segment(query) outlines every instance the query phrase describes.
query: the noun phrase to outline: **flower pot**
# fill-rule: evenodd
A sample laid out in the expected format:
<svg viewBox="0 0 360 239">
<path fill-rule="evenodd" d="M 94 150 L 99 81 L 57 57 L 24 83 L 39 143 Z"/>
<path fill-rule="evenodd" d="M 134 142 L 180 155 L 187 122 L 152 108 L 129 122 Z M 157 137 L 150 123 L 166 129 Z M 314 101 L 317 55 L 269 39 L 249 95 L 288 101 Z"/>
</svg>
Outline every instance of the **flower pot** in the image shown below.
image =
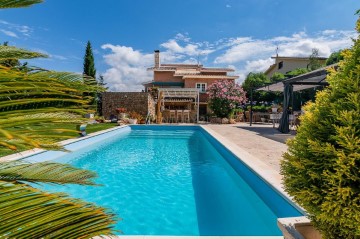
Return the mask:
<svg viewBox="0 0 360 239">
<path fill-rule="evenodd" d="M 137 119 L 128 119 L 129 124 L 137 124 Z"/>
<path fill-rule="evenodd" d="M 119 113 L 119 119 L 123 119 L 127 117 L 127 114 L 125 113 Z"/>
</svg>

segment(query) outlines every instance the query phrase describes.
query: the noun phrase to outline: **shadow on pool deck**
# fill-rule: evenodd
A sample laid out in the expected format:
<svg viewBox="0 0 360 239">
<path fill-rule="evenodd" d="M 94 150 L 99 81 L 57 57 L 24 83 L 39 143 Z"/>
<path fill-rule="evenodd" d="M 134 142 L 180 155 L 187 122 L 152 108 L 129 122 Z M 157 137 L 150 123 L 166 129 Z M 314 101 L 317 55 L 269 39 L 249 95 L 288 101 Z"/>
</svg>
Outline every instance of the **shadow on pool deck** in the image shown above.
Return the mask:
<svg viewBox="0 0 360 239">
<path fill-rule="evenodd" d="M 243 124 L 240 126 L 236 126 L 236 127 L 241 129 L 246 130 L 257 133 L 260 136 L 276 141 L 282 143 L 286 143 L 286 140 L 294 138 L 296 134 L 296 130 L 291 130 L 290 133 L 286 134 L 280 132 L 277 128 L 273 128 L 272 124 L 254 124 L 251 126 L 248 124 Z"/>
</svg>

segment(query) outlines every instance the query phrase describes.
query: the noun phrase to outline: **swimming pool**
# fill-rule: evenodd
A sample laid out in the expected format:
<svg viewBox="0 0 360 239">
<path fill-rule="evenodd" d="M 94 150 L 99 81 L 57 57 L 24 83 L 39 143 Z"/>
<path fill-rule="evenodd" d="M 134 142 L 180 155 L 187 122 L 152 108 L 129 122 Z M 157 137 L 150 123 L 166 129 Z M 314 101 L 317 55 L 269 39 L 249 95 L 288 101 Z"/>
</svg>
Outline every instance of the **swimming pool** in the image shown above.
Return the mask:
<svg viewBox="0 0 360 239">
<path fill-rule="evenodd" d="M 131 126 L 112 131 L 99 136 L 68 145 L 68 149 L 77 150 L 69 154 L 62 153 L 56 156 L 56 161 L 69 163 L 78 167 L 95 171 L 100 175 L 96 182 L 103 185 L 102 187 L 93 187 L 73 185 L 59 186 L 43 186 L 46 190 L 67 192 L 72 196 L 86 200 L 111 209 L 123 219 L 118 223 L 116 228 L 120 230 L 126 235 L 191 235 L 228 236 L 232 235 L 245 236 L 273 236 L 282 235 L 276 224 L 277 217 L 290 217 L 302 215 L 299 211 L 245 165 L 202 128 L 197 126 Z M 38 161 L 48 157 L 53 152 L 46 152 L 45 156 L 37 155 L 28 159 Z M 100 141 L 95 140 L 100 137 Z"/>
</svg>

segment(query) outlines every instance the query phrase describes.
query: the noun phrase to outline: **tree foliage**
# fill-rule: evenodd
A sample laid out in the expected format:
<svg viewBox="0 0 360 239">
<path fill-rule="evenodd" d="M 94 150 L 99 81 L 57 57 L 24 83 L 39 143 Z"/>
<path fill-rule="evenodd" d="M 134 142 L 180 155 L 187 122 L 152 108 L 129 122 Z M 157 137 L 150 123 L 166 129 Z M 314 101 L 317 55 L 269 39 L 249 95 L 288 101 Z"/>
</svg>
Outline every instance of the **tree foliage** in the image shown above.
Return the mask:
<svg viewBox="0 0 360 239">
<path fill-rule="evenodd" d="M 261 72 L 257 73 L 250 72 L 247 76 L 245 80 L 242 85 L 243 89 L 247 92 L 247 97 L 249 97 L 249 95 L 248 95 L 251 89 L 255 89 L 263 86 L 267 84 L 272 83 L 270 81 L 265 74 Z"/>
<path fill-rule="evenodd" d="M 82 92 L 92 91 L 96 90 L 97 86 L 89 86 L 83 83 L 82 76 L 73 73 L 46 71 L 24 72 L 10 68 L 0 67 L 0 82 L 1 86 L 0 93 L 0 145 L 13 150 L 17 149 L 17 144 L 27 144 L 36 147 L 52 148 L 56 145 L 46 137 L 47 132 L 42 132 L 38 130 L 34 130 L 30 124 L 38 124 L 51 122 L 54 124 L 66 121 L 69 122 L 80 122 L 83 114 L 87 112 L 89 105 L 93 98 L 88 96 L 84 96 Z M 12 132 L 6 130 L 15 127 L 19 127 L 23 129 Z M 24 128 L 25 122 L 29 124 Z"/>
<path fill-rule="evenodd" d="M 209 105 L 211 109 L 212 109 L 216 116 L 221 117 L 229 117 L 235 107 L 240 104 L 245 102 L 246 100 L 245 92 L 243 90 L 240 86 L 231 81 L 225 80 L 218 80 L 212 84 L 208 87 L 207 92 L 209 95 Z"/>
<path fill-rule="evenodd" d="M 326 62 L 326 66 L 331 65 L 337 63 L 342 60 L 343 60 L 344 57 L 343 56 L 341 53 L 342 53 L 342 50 L 338 50 L 340 51 L 333 52 L 329 57 Z"/>
<path fill-rule="evenodd" d="M 308 72 L 310 71 L 306 68 L 297 68 L 293 70 L 286 73 L 285 76 L 285 77 L 290 78 L 303 74 Z"/>
<path fill-rule="evenodd" d="M 270 82 L 272 83 L 276 83 L 281 81 L 285 79 L 286 79 L 285 75 L 279 72 L 275 72 L 270 78 Z"/>
<path fill-rule="evenodd" d="M 83 73 L 84 75 L 92 78 L 93 79 L 97 78 L 96 77 L 96 71 L 95 66 L 93 53 L 90 41 L 88 41 L 86 47 L 84 58 L 83 69 Z"/>
<path fill-rule="evenodd" d="M 5 60 L 14 59 L 16 60 L 21 58 L 22 59 L 27 59 L 43 57 L 47 57 L 47 55 L 40 53 L 30 51 L 23 49 L 18 48 L 11 46 L 9 46 L 6 44 L 2 45 L 0 45 L 0 60 Z"/>
<path fill-rule="evenodd" d="M 310 61 L 307 67 L 308 70 L 311 71 L 315 70 L 322 67 L 322 66 L 319 60 L 319 50 L 317 48 L 313 48 L 312 50 L 312 54 L 309 57 L 309 61 Z"/>
<path fill-rule="evenodd" d="M 342 238 L 351 239 L 360 238 L 360 113 L 360 40 L 358 36 L 351 49 L 343 52 L 344 60 L 340 62 L 337 71 L 330 69 L 327 79 L 329 87 L 317 93 L 316 102 L 307 104 L 305 108 L 305 114 L 301 119 L 301 124 L 295 138 L 288 143 L 289 151 L 283 155 L 284 159 L 281 165 L 281 172 L 284 177 L 285 190 L 307 211 L 314 224 L 322 233 L 324 238 L 337 239 Z M 360 21 L 358 20 L 357 29 L 360 33 Z"/>
<path fill-rule="evenodd" d="M 250 98 L 250 93 L 252 88 L 253 92 L 253 101 L 259 102 L 263 101 L 270 102 L 274 101 L 278 101 L 279 96 L 280 94 L 272 92 L 269 92 L 255 91 L 255 89 L 272 83 L 279 80 L 282 80 L 282 73 L 274 74 L 274 78 L 270 79 L 263 73 L 262 72 L 258 73 L 256 73 L 250 72 L 247 76 L 245 80 L 242 85 L 243 88 L 246 92 L 246 96 L 249 100 Z"/>
</svg>

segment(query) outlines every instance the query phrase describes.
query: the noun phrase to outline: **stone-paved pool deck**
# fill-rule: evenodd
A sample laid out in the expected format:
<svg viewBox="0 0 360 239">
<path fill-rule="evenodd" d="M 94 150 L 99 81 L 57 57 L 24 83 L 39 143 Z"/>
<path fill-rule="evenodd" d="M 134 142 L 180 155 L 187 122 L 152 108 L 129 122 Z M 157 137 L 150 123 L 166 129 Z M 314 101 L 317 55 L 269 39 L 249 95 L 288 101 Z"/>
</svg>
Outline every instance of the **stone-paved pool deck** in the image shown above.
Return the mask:
<svg viewBox="0 0 360 239">
<path fill-rule="evenodd" d="M 247 123 L 240 123 L 236 124 L 231 124 L 223 125 L 211 124 L 204 126 L 214 131 L 226 139 L 230 141 L 240 148 L 247 152 L 252 156 L 257 158 L 274 169 L 278 172 L 280 172 L 280 161 L 283 153 L 287 151 L 287 145 L 285 144 L 286 140 L 295 136 L 295 134 L 293 131 L 288 134 L 284 134 L 280 133 L 277 129 L 272 127 L 272 124 L 254 124 L 251 126 Z"/>
</svg>

